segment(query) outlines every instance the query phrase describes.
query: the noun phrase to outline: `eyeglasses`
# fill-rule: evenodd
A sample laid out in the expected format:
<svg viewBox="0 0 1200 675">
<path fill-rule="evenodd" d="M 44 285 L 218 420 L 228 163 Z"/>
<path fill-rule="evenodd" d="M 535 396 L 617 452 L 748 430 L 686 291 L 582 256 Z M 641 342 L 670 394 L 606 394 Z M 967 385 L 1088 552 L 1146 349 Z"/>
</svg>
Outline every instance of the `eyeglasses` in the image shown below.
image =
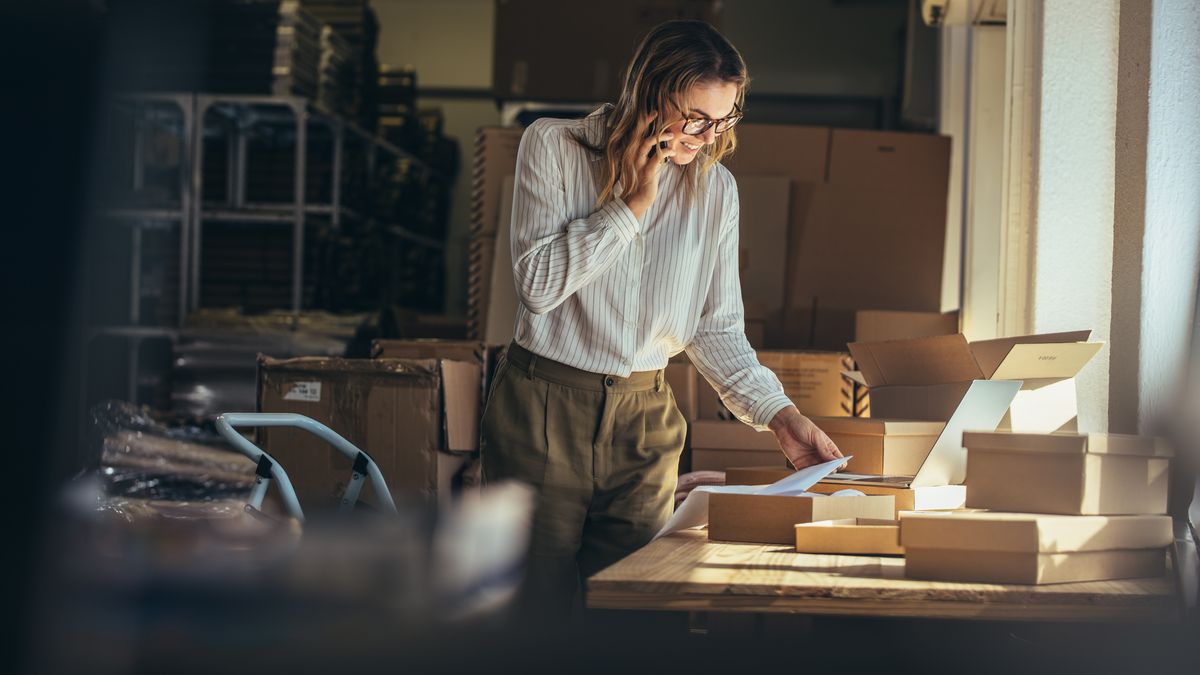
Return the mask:
<svg viewBox="0 0 1200 675">
<path fill-rule="evenodd" d="M 687 118 L 681 132 L 688 135 L 697 136 L 702 135 L 715 125 L 715 133 L 720 134 L 732 128 L 743 116 L 741 109 L 735 104 L 734 112 L 728 116 L 720 119 L 714 120 L 706 117 L 698 118 Z"/>
</svg>

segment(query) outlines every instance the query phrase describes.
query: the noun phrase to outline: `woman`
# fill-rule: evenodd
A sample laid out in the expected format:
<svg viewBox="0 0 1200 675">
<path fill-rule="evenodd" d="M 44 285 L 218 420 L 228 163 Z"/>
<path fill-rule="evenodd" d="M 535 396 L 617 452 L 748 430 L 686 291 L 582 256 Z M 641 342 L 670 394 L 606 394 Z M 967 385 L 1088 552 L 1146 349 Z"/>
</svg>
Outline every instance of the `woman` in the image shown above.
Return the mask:
<svg viewBox="0 0 1200 675">
<path fill-rule="evenodd" d="M 668 519 L 687 427 L 662 374 L 670 356 L 684 350 L 740 421 L 776 434 L 783 453 L 798 468 L 842 456 L 833 442 L 793 406 L 773 373 L 760 365 L 746 338 L 738 270 L 738 194 L 733 176 L 718 162 L 736 147 L 732 128 L 740 118 L 748 74 L 739 52 L 709 24 L 696 21 L 671 21 L 652 30 L 641 43 L 627 71 L 619 100 L 580 120 L 539 119 L 525 131 L 518 151 L 511 236 L 515 280 L 520 300 L 513 343 L 497 369 L 484 416 L 481 443 L 484 480 L 517 479 L 538 488 L 526 596 L 561 601 L 571 597 L 581 573 L 586 577 L 647 543 Z"/>
</svg>

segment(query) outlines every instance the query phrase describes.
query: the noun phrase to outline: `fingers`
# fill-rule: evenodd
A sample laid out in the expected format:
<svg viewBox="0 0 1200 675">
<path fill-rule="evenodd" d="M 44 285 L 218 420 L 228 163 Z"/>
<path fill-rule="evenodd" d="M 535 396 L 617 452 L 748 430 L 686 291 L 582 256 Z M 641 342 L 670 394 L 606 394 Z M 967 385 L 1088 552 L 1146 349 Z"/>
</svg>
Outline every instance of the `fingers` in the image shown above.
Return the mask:
<svg viewBox="0 0 1200 675">
<path fill-rule="evenodd" d="M 643 164 L 654 157 L 658 158 L 657 162 L 661 163 L 664 157 L 674 156 L 674 151 L 661 148 L 659 144 L 670 140 L 674 138 L 674 134 L 668 130 L 644 140 L 640 149 L 641 154 L 639 156 Z"/>
</svg>

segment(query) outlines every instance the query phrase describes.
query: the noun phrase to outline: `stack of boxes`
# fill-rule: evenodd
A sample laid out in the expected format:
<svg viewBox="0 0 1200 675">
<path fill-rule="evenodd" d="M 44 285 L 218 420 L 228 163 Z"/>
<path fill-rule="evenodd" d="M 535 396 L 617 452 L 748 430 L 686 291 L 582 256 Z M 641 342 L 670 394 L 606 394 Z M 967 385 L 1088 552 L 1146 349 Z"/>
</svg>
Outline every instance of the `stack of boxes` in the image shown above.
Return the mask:
<svg viewBox="0 0 1200 675">
<path fill-rule="evenodd" d="M 1173 541 L 1171 518 L 1166 515 L 1170 450 L 1158 439 L 1117 434 L 968 432 L 962 441 L 968 450 L 967 507 L 984 511 L 908 514 L 901 522 L 901 541 L 906 553 L 906 573 L 910 578 L 954 581 L 1037 584 L 1162 576 L 1166 569 L 1167 548 Z"/>
</svg>

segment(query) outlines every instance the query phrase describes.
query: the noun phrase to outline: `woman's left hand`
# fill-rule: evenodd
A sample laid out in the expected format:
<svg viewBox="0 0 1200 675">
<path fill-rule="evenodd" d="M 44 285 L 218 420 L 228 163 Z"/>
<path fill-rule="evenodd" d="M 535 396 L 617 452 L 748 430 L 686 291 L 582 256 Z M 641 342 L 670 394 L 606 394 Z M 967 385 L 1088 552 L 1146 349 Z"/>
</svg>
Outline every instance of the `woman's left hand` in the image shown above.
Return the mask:
<svg viewBox="0 0 1200 675">
<path fill-rule="evenodd" d="M 783 452 L 796 470 L 842 457 L 842 453 L 831 439 L 809 419 L 800 413 L 795 406 L 790 406 L 777 413 L 768 426 L 775 434 Z"/>
</svg>

